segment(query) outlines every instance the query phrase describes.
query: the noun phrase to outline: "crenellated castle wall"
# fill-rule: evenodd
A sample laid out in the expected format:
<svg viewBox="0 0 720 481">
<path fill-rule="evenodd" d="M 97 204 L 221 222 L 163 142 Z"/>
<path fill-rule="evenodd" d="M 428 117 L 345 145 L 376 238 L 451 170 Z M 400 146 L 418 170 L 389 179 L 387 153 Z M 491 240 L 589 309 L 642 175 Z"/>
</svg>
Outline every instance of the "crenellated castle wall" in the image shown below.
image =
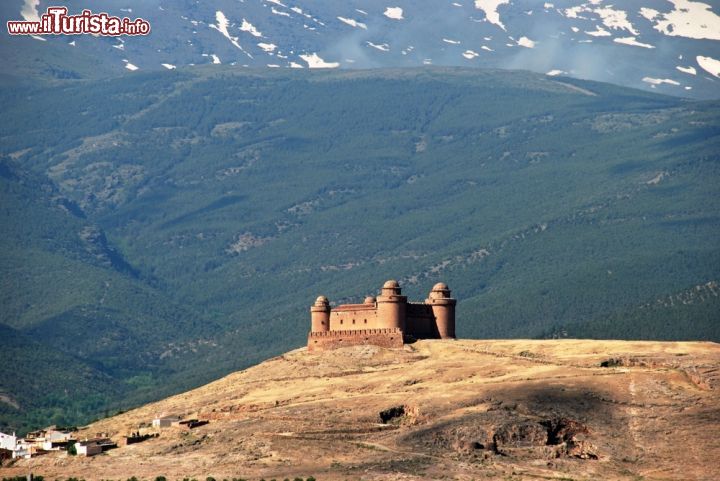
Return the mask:
<svg viewBox="0 0 720 481">
<path fill-rule="evenodd" d="M 308 351 L 312 351 L 332 349 L 341 347 L 357 345 L 375 345 L 388 348 L 397 348 L 402 347 L 404 343 L 402 330 L 396 328 L 391 329 L 367 329 L 345 330 L 318 332 L 311 332 L 308 337 Z"/>
</svg>

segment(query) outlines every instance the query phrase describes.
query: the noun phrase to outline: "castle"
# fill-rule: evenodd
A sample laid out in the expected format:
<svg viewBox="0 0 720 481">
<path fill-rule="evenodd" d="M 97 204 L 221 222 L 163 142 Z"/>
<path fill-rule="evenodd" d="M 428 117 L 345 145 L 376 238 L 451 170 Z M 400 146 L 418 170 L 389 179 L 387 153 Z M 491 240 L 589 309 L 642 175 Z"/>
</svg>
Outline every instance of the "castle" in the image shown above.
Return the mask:
<svg viewBox="0 0 720 481">
<path fill-rule="evenodd" d="M 368 296 L 362 304 L 346 304 L 331 308 L 328 299 L 324 296 L 319 296 L 311 307 L 311 331 L 308 337 L 308 351 L 323 350 L 352 345 L 370 344 L 393 348 L 402 347 L 406 341 L 414 339 L 455 339 L 455 310 L 456 300 L 450 297 L 451 291 L 445 283 L 435 284 L 424 302 L 408 302 L 407 297 L 401 294 L 401 289 L 397 281 L 389 280 L 383 285 L 380 295 L 376 297 Z"/>
</svg>

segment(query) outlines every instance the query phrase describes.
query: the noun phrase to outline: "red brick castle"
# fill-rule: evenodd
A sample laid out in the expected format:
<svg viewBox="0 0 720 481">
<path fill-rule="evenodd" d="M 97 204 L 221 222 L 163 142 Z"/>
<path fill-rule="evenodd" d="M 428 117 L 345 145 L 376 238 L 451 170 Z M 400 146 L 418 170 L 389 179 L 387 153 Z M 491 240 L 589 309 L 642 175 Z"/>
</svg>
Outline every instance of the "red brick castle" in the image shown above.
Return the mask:
<svg viewBox="0 0 720 481">
<path fill-rule="evenodd" d="M 435 284 L 424 302 L 408 302 L 406 296 L 401 295 L 401 289 L 397 281 L 389 280 L 383 285 L 380 295 L 376 297 L 368 296 L 362 304 L 346 304 L 331 308 L 328 299 L 324 296 L 319 296 L 311 307 L 311 331 L 308 337 L 308 347 L 309 351 L 331 349 L 344 346 L 370 344 L 386 347 L 402 347 L 407 340 L 416 339 L 448 339 L 455 338 L 455 311 L 456 299 L 450 298 L 451 292 L 447 285 L 443 283 Z"/>
</svg>

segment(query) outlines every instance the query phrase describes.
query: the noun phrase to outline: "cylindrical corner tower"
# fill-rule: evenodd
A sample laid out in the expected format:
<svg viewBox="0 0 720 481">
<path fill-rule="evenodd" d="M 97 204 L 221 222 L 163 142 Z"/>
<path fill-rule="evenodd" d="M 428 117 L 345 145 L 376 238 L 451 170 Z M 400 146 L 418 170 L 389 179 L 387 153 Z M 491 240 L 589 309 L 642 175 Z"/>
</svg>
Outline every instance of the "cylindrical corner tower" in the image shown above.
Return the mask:
<svg viewBox="0 0 720 481">
<path fill-rule="evenodd" d="M 320 332 L 329 331 L 330 317 L 330 307 L 328 299 L 324 296 L 319 296 L 311 307 L 310 309 L 311 315 L 311 332 Z"/>
<path fill-rule="evenodd" d="M 388 280 L 383 286 L 381 290 L 381 295 L 376 297 L 378 318 L 378 326 L 382 328 L 399 328 L 405 331 L 405 323 L 407 300 L 406 296 L 401 296 L 401 289 L 397 281 L 393 280 Z"/>
<path fill-rule="evenodd" d="M 437 283 L 432 289 L 425 303 L 431 305 L 440 339 L 452 339 L 456 337 L 455 332 L 455 311 L 456 299 L 450 298 L 451 292 L 447 285 L 443 283 Z"/>
</svg>

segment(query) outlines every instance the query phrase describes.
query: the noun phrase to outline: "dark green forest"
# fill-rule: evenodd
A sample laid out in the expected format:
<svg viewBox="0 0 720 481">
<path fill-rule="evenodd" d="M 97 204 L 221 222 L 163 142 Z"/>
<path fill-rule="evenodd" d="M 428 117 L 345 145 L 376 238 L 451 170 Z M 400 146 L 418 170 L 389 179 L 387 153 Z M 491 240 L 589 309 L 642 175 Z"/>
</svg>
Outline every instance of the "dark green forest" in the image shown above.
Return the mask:
<svg viewBox="0 0 720 481">
<path fill-rule="evenodd" d="M 1 85 L 0 156 L 0 430 L 24 430 L 49 424 L 76 424 L 195 386 L 305 344 L 309 324 L 308 305 L 321 293 L 335 303 L 361 300 L 391 278 L 398 279 L 411 299 L 423 300 L 434 282 L 447 281 L 458 300 L 458 335 L 465 338 L 560 337 L 720 341 L 720 102 L 679 99 L 593 82 L 508 71 L 445 69 L 313 72 L 267 72 L 220 67 L 133 75 L 112 79 Z"/>
</svg>

